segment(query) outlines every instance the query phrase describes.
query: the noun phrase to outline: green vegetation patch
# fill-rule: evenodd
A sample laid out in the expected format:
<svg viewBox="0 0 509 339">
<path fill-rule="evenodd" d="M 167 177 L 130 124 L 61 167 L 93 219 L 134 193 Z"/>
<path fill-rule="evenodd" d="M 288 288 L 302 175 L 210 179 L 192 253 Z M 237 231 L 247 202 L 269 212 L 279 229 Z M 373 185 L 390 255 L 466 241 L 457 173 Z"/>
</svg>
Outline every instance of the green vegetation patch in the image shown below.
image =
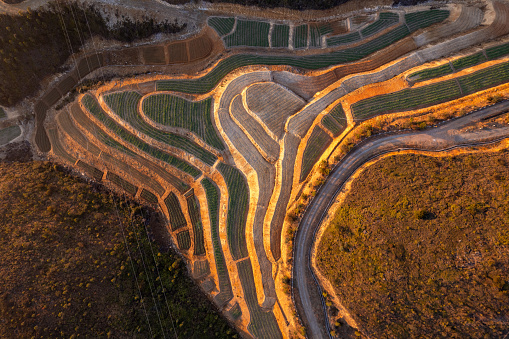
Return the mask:
<svg viewBox="0 0 509 339">
<path fill-rule="evenodd" d="M 329 38 L 327 38 L 326 43 L 327 41 L 327 46 L 331 47 L 340 45 L 347 44 L 361 40 L 361 38 L 360 34 L 357 30 L 356 32 L 354 32 L 338 36 L 334 36 Z"/>
<path fill-rule="evenodd" d="M 325 150 L 330 144 L 332 142 L 332 138 L 322 129 L 318 126 L 315 126 L 312 133 L 309 138 L 303 153 L 301 170 L 300 177 L 300 181 L 304 180 L 307 176 L 313 167 L 313 166 L 320 157 Z"/>
<path fill-rule="evenodd" d="M 294 28 L 294 37 L 293 35 L 294 48 L 298 49 L 299 48 L 305 48 L 307 47 L 308 33 L 308 24 L 303 24 L 305 25 L 301 25 Z"/>
<path fill-rule="evenodd" d="M 103 125 L 125 141 L 133 145 L 142 151 L 162 161 L 167 163 L 184 172 L 196 178 L 202 172 L 193 166 L 179 158 L 173 156 L 147 144 L 137 137 L 120 126 L 103 111 L 94 97 L 87 93 L 82 99 L 82 102 L 86 109 L 100 121 Z"/>
<path fill-rule="evenodd" d="M 187 222 L 183 213 L 181 207 L 180 203 L 176 195 L 171 191 L 164 201 L 168 211 L 170 222 L 171 229 L 174 231 L 181 228 L 186 226 Z"/>
<path fill-rule="evenodd" d="M 0 187 L 10 187 L 0 195 L 2 214 L 0 221 L 0 272 L 2 279 L 0 286 L 0 338 L 76 338 L 153 338 L 173 337 L 186 338 L 237 338 L 234 331 L 188 276 L 185 264 L 175 252 L 161 248 L 148 239 L 147 230 L 158 238 L 169 237 L 165 225 L 159 222 L 155 211 L 144 208 L 131 201 L 114 196 L 101 187 L 91 185 L 50 163 L 32 162 L 28 163 L 0 163 Z M 145 229 L 145 217 L 149 215 L 153 216 Z"/>
<path fill-rule="evenodd" d="M 458 71 L 462 69 L 474 66 L 483 62 L 487 61 L 486 57 L 485 57 L 483 52 L 478 52 L 478 53 L 457 59 L 452 62 L 452 65 L 456 71 Z"/>
<path fill-rule="evenodd" d="M 485 49 L 486 54 L 489 60 L 497 59 L 497 58 L 508 55 L 509 53 L 509 43 L 504 43 L 506 44 L 502 44 L 488 48 Z"/>
<path fill-rule="evenodd" d="M 382 12 L 379 16 L 378 20 L 377 20 L 360 31 L 364 38 L 365 37 L 375 34 L 399 22 L 399 16 L 397 13 L 387 12 Z"/>
<path fill-rule="evenodd" d="M 332 284 L 342 303 L 368 336 L 378 338 L 384 337 L 431 338 L 477 337 L 500 338 L 507 333 L 507 321 L 478 321 L 478 319 L 503 319 L 509 312 L 509 201 L 506 196 L 509 186 L 509 152 L 498 152 L 438 158 L 419 155 L 404 155 L 385 158 L 370 166 L 353 183 L 344 203 L 337 209 L 318 246 L 317 266 Z"/>
<path fill-rule="evenodd" d="M 211 27 L 217 32 L 219 36 L 223 36 L 229 34 L 233 29 L 235 22 L 235 18 L 231 17 L 210 17 L 207 22 L 210 27 Z"/>
<path fill-rule="evenodd" d="M 219 233 L 219 203 L 220 195 L 219 190 L 211 180 L 205 177 L 201 182 L 206 194 L 211 228 L 211 235 L 213 248 L 213 252 L 218 276 L 220 293 L 214 298 L 219 301 L 218 305 L 222 305 L 232 299 L 233 295 L 228 272 L 221 244 Z"/>
<path fill-rule="evenodd" d="M 440 66 L 424 69 L 414 73 L 410 74 L 408 78 L 412 81 L 417 82 L 423 81 L 431 79 L 436 78 L 449 74 L 453 73 L 453 69 L 451 67 L 449 63 L 447 63 Z"/>
<path fill-rule="evenodd" d="M 188 230 L 187 230 L 177 233 L 177 244 L 180 250 L 185 251 L 189 250 L 191 246 L 191 239 L 190 234 Z"/>
<path fill-rule="evenodd" d="M 461 96 L 461 91 L 455 79 L 449 80 L 417 88 L 406 89 L 388 94 L 376 96 L 362 100 L 353 104 L 352 107 L 353 114 L 356 119 L 364 119 L 378 114 L 390 112 L 403 111 L 432 105 L 454 99 Z"/>
<path fill-rule="evenodd" d="M 448 10 L 432 9 L 428 11 L 423 11 L 405 14 L 405 18 L 406 24 L 411 32 L 417 31 L 418 29 L 425 28 L 434 24 L 439 23 L 443 21 L 449 17 L 450 13 Z"/>
<path fill-rule="evenodd" d="M 142 97 L 139 93 L 126 91 L 127 92 L 119 92 L 104 96 L 104 100 L 111 110 L 127 122 L 134 128 L 144 134 L 170 146 L 178 148 L 195 156 L 210 166 L 214 164 L 218 158 L 194 142 L 177 134 L 163 131 L 155 128 L 146 122 L 141 116 L 138 111 L 138 104 Z"/>
<path fill-rule="evenodd" d="M 174 91 L 188 93 L 206 93 L 211 90 L 230 72 L 240 67 L 251 65 L 287 65 L 304 69 L 318 69 L 359 60 L 373 53 L 391 45 L 395 42 L 402 39 L 410 34 L 410 32 L 406 25 L 402 25 L 380 36 L 361 45 L 325 54 L 301 56 L 266 56 L 250 54 L 236 54 L 220 61 L 217 66 L 204 76 L 196 79 L 182 79 L 158 81 L 156 85 L 157 91 Z M 414 20 L 424 27 L 430 23 L 425 16 L 421 17 L 419 16 Z M 326 42 L 329 44 L 330 37 Z"/>
<path fill-rule="evenodd" d="M 247 249 L 246 236 L 245 232 L 249 201 L 249 189 L 245 178 L 239 170 L 234 167 L 221 163 L 216 167 L 222 175 L 226 183 L 228 191 L 228 204 L 227 227 L 227 236 L 230 249 L 233 258 L 236 260 L 247 257 L 249 254 Z"/>
<path fill-rule="evenodd" d="M 168 126 L 184 128 L 194 133 L 208 144 L 213 147 L 219 150 L 224 150 L 224 146 L 219 137 L 211 117 L 212 105 L 212 98 L 208 98 L 197 102 L 189 101 L 180 97 L 168 94 L 154 94 L 145 98 L 142 103 L 142 110 L 145 115 L 155 122 Z"/>
<path fill-rule="evenodd" d="M 273 27 L 271 38 L 272 47 L 277 48 L 281 48 L 281 47 L 285 48 L 289 46 L 289 26 L 287 25 L 283 25 L 275 24 Z"/>
<path fill-rule="evenodd" d="M 190 195 L 187 199 L 188 212 L 190 217 L 193 230 L 194 240 L 194 255 L 202 255 L 206 254 L 204 242 L 204 238 L 203 227 L 201 219 L 199 203 L 195 195 Z"/>
<path fill-rule="evenodd" d="M 224 38 L 225 43 L 227 47 L 243 46 L 260 47 L 269 47 L 269 40 L 270 23 L 266 22 L 256 21 L 251 21 L 238 19 L 236 28 L 234 32 Z"/>
<path fill-rule="evenodd" d="M 157 204 L 158 203 L 158 199 L 156 195 L 153 193 L 145 189 L 143 189 L 140 194 L 140 197 L 146 201 L 153 204 Z"/>
<path fill-rule="evenodd" d="M 493 87 L 506 82 L 509 80 L 509 62 L 503 63 L 488 67 L 462 77 L 458 78 L 458 81 L 460 85 L 464 95 L 475 93 L 486 88 Z"/>
</svg>

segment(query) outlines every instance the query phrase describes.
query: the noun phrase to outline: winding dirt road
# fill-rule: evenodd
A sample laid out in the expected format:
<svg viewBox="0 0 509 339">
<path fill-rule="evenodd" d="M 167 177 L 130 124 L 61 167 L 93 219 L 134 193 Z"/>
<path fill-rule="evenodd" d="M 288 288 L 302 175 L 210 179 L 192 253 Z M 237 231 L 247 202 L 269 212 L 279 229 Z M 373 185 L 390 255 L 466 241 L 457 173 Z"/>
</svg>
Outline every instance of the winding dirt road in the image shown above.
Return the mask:
<svg viewBox="0 0 509 339">
<path fill-rule="evenodd" d="M 478 130 L 471 132 L 460 132 L 462 128 L 502 112 L 509 110 L 509 100 L 474 112 L 462 117 L 441 124 L 437 127 L 423 131 L 381 136 L 370 139 L 355 148 L 335 167 L 308 207 L 303 217 L 296 235 L 295 242 L 293 281 L 293 293 L 296 306 L 309 338 L 329 338 L 330 327 L 326 320 L 325 307 L 320 287 L 313 272 L 310 259 L 316 233 L 321 223 L 344 184 L 356 170 L 366 162 L 383 154 L 411 149 L 427 151 L 441 151 L 454 148 L 470 146 L 493 142 L 509 137 L 509 127 L 486 130 Z"/>
</svg>

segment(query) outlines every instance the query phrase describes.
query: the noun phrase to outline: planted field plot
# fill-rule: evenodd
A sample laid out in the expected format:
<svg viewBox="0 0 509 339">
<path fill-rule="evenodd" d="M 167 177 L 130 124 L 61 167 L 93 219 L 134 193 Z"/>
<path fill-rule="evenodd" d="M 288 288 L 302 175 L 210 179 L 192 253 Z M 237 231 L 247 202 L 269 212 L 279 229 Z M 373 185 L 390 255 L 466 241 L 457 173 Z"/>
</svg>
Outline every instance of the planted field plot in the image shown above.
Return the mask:
<svg viewBox="0 0 509 339">
<path fill-rule="evenodd" d="M 194 177 L 196 177 L 202 173 L 199 170 L 193 166 L 179 158 L 173 156 L 147 144 L 137 137 L 123 128 L 110 118 L 106 114 L 99 105 L 94 97 L 87 93 L 82 99 L 82 102 L 86 109 L 100 121 L 104 126 L 126 142 L 131 144 L 151 156 L 169 164 L 170 165 Z"/>
<path fill-rule="evenodd" d="M 389 27 L 399 22 L 399 16 L 397 13 L 389 12 L 383 12 L 379 14 L 379 18 L 374 22 L 363 29 L 361 31 L 362 36 L 365 37 L 376 34 Z"/>
<path fill-rule="evenodd" d="M 194 241 L 194 255 L 202 255 L 206 254 L 204 242 L 203 226 L 202 224 L 199 204 L 196 196 L 192 195 L 187 198 L 188 211 L 193 229 Z"/>
<path fill-rule="evenodd" d="M 488 48 L 486 48 L 486 54 L 489 60 L 491 60 L 499 58 L 505 56 L 509 54 L 509 43 L 499 45 Z"/>
<path fill-rule="evenodd" d="M 249 189 L 246 180 L 239 170 L 221 162 L 217 167 L 226 182 L 229 196 L 228 200 L 227 233 L 228 241 L 231 253 L 234 260 L 238 260 L 247 257 L 249 254 L 247 249 L 246 236 L 245 232 L 247 217 L 249 202 Z"/>
<path fill-rule="evenodd" d="M 332 142 L 332 138 L 324 131 L 318 126 L 315 126 L 311 135 L 307 142 L 306 146 L 303 153 L 301 170 L 300 177 L 300 181 L 302 181 L 306 178 L 316 162 L 320 157 L 325 150 L 330 144 Z"/>
<path fill-rule="evenodd" d="M 248 331 L 256 338 L 262 338 L 266 339 L 277 338 L 282 338 L 282 335 L 273 312 L 266 312 L 262 310 L 258 303 L 253 272 L 250 259 L 245 260 L 237 263 L 237 267 L 245 299 L 250 315 L 250 322 L 248 326 Z"/>
<path fill-rule="evenodd" d="M 90 142 L 88 138 L 83 135 L 80 130 L 76 127 L 71 119 L 70 115 L 66 112 L 63 112 L 57 115 L 57 121 L 62 130 L 72 139 L 89 152 L 96 157 L 100 155 L 101 151 L 96 145 Z"/>
<path fill-rule="evenodd" d="M 428 27 L 436 23 L 440 23 L 449 17 L 450 13 L 448 10 L 432 9 L 428 11 L 423 11 L 405 14 L 405 20 L 406 24 L 411 32 L 417 31 L 419 29 Z"/>
<path fill-rule="evenodd" d="M 144 158 L 119 143 L 110 137 L 105 133 L 83 113 L 79 105 L 76 104 L 71 107 L 71 114 L 74 120 L 84 129 L 96 137 L 102 143 L 120 152 L 125 154 L 142 166 L 151 172 L 155 174 L 173 186 L 182 193 L 188 190 L 189 186 L 181 180 L 170 173 L 166 170 L 151 161 Z M 83 145 L 88 145 L 85 143 L 80 143 Z M 160 195 L 161 195 L 165 192 L 163 191 Z M 146 182 L 145 180 L 140 182 Z"/>
<path fill-rule="evenodd" d="M 450 100 L 454 99 L 461 96 L 461 91 L 455 79 L 445 81 L 417 88 L 406 89 L 396 92 L 377 96 L 365 99 L 355 103 L 351 107 L 355 119 L 361 120 L 383 113 L 402 111 L 433 105 Z"/>
<path fill-rule="evenodd" d="M 196 157 L 205 163 L 212 166 L 218 158 L 194 142 L 186 138 L 173 133 L 162 131 L 155 128 L 142 119 L 138 111 L 138 104 L 141 99 L 141 95 L 136 92 L 120 92 L 104 96 L 104 100 L 111 110 L 138 131 L 152 138 L 168 145 L 184 151 Z"/>
<path fill-rule="evenodd" d="M 68 163 L 73 164 L 75 163 L 77 159 L 75 158 L 66 151 L 61 142 L 59 138 L 59 134 L 57 128 L 53 128 L 48 130 L 48 134 L 49 140 L 51 144 L 51 149 L 55 155 L 67 161 Z"/>
<path fill-rule="evenodd" d="M 118 175 L 112 172 L 108 171 L 106 175 L 106 179 L 110 181 L 118 187 L 120 188 L 132 196 L 136 195 L 138 189 L 137 187 L 126 180 L 125 180 Z"/>
<path fill-rule="evenodd" d="M 167 208 L 168 209 L 169 219 L 172 231 L 174 231 L 186 226 L 187 222 L 183 213 L 181 207 L 180 203 L 176 195 L 171 191 L 164 201 Z"/>
<path fill-rule="evenodd" d="M 60 99 L 62 96 L 58 90 L 57 87 L 55 87 L 46 94 L 43 97 L 44 102 L 50 107 L 57 103 Z"/>
<path fill-rule="evenodd" d="M 234 32 L 228 35 L 223 38 L 227 47 L 245 46 L 256 47 L 269 47 L 269 37 L 270 23 L 266 22 L 242 20 L 237 20 L 237 25 Z"/>
<path fill-rule="evenodd" d="M 188 57 L 187 44 L 186 42 L 178 42 L 176 43 L 172 43 L 167 46 L 167 50 L 169 58 L 169 63 L 183 63 L 188 61 Z"/>
<path fill-rule="evenodd" d="M 286 65 L 306 69 L 318 69 L 359 60 L 373 53 L 391 45 L 397 41 L 402 39 L 411 33 L 404 24 L 380 36 L 361 45 L 325 54 L 301 56 L 269 56 L 242 54 L 234 55 L 220 61 L 216 67 L 206 75 L 197 79 L 169 80 L 158 81 L 156 87 L 158 91 L 177 91 L 187 93 L 206 93 L 216 86 L 228 73 L 240 67 L 251 65 Z M 414 24 L 423 28 L 436 22 L 431 21 L 425 16 L 416 16 Z M 410 44 L 405 44 L 405 46 L 410 46 Z"/>
<path fill-rule="evenodd" d="M 273 48 L 287 48 L 289 45 L 289 26 L 287 25 L 279 24 L 275 24 L 272 31 L 271 38 L 271 44 Z"/>
<path fill-rule="evenodd" d="M 228 312 L 229 312 L 230 316 L 235 320 L 237 320 L 242 315 L 242 311 L 239 304 L 237 303 L 235 303 Z"/>
<path fill-rule="evenodd" d="M 346 116 L 342 108 L 341 104 L 339 104 L 331 110 L 328 114 L 323 117 L 321 122 L 323 126 L 329 130 L 335 137 L 343 132 L 347 125 Z"/>
<path fill-rule="evenodd" d="M 195 38 L 188 41 L 189 59 L 190 62 L 202 59 L 208 56 L 212 51 L 213 47 L 213 43 L 210 38 L 206 35 L 202 35 L 199 37 Z"/>
<path fill-rule="evenodd" d="M 294 48 L 298 49 L 301 48 L 305 48 L 307 47 L 308 35 L 308 24 L 303 24 L 305 25 L 301 25 L 294 28 L 294 34 L 293 38 Z"/>
<path fill-rule="evenodd" d="M 140 194 L 140 197 L 146 201 L 153 204 L 157 204 L 158 203 L 158 199 L 156 195 L 149 191 L 145 189 L 144 188 Z"/>
<path fill-rule="evenodd" d="M 478 52 L 478 53 L 464 57 L 457 59 L 452 62 L 452 66 L 454 67 L 455 71 L 458 71 L 462 69 L 474 66 L 483 62 L 487 61 L 486 57 L 484 56 L 483 52 Z"/>
<path fill-rule="evenodd" d="M 200 279 L 210 274 L 210 270 L 208 261 L 206 260 L 198 260 L 194 262 L 193 273 L 193 275 L 195 279 Z"/>
<path fill-rule="evenodd" d="M 232 32 L 235 22 L 235 18 L 233 17 L 209 17 L 207 21 L 207 24 L 211 27 L 217 32 L 220 37 L 224 36 Z"/>
<path fill-rule="evenodd" d="M 162 65 L 166 64 L 166 60 L 164 46 L 154 46 L 152 47 L 146 47 L 142 48 L 142 53 L 144 61 L 144 64 L 153 65 L 151 64 L 158 65 Z"/>
<path fill-rule="evenodd" d="M 359 32 L 357 31 L 355 32 L 354 32 L 337 36 L 330 37 L 326 39 L 327 46 L 331 47 L 336 46 L 352 43 L 361 40 L 361 36 Z"/>
<path fill-rule="evenodd" d="M 246 92 L 246 101 L 249 109 L 258 116 L 273 133 L 279 138 L 283 137 L 285 124 L 288 117 L 301 109 L 305 104 L 304 100 L 281 86 L 274 83 L 265 83 L 255 84 L 249 87 Z"/>
<path fill-rule="evenodd" d="M 5 111 L 1 106 L 0 108 L 0 119 L 5 118 L 7 116 Z"/>
<path fill-rule="evenodd" d="M 463 92 L 463 95 L 471 94 L 487 88 L 496 86 L 509 81 L 509 62 L 505 62 L 497 65 L 491 66 L 470 74 L 458 78 L 459 83 Z"/>
<path fill-rule="evenodd" d="M 440 77 L 449 74 L 453 73 L 453 71 L 449 63 L 447 63 L 440 66 L 435 67 L 421 70 L 417 72 L 413 73 L 409 75 L 408 80 L 412 81 L 413 82 L 418 82 L 427 80 Z"/>
<path fill-rule="evenodd" d="M 48 106 L 41 100 L 35 104 L 34 109 L 35 114 L 36 118 L 36 127 L 35 142 L 37 146 L 41 152 L 49 152 L 51 148 L 51 144 L 45 129 L 44 126 L 44 121 L 47 112 Z"/>
<path fill-rule="evenodd" d="M 81 59 L 80 61 L 79 59 L 77 71 L 80 79 L 84 77 L 93 71 L 103 66 L 104 66 L 104 61 L 103 54 L 101 53 L 97 53 Z"/>
<path fill-rule="evenodd" d="M 213 252 L 217 270 L 220 293 L 215 298 L 216 302 L 220 308 L 233 298 L 233 294 L 227 267 L 224 256 L 219 234 L 219 212 L 220 192 L 213 182 L 209 179 L 205 178 L 201 182 L 206 194 L 209 214 L 211 229 L 211 236 L 213 248 Z"/>
<path fill-rule="evenodd" d="M 21 135 L 21 128 L 17 125 L 13 125 L 15 126 L 11 126 L 1 129 L 0 130 L 0 145 L 4 145 L 8 143 L 16 138 Z"/>
<path fill-rule="evenodd" d="M 103 172 L 96 168 L 86 163 L 79 159 L 76 165 L 79 168 L 85 172 L 91 177 L 97 181 L 101 181 L 103 176 Z"/>
<path fill-rule="evenodd" d="M 318 27 L 316 26 L 318 25 L 311 25 L 310 23 L 309 28 L 309 47 L 312 48 L 321 47 L 321 35 Z"/>
<path fill-rule="evenodd" d="M 191 246 L 191 240 L 190 235 L 188 230 L 184 230 L 186 231 L 179 232 L 176 237 L 177 239 L 177 244 L 180 250 L 185 251 L 189 250 L 189 249 Z"/>
<path fill-rule="evenodd" d="M 231 109 L 231 113 L 238 122 L 243 126 L 246 131 L 254 141 L 262 150 L 266 155 L 266 156 L 274 161 L 279 158 L 279 153 L 280 149 L 279 144 L 268 135 L 263 128 L 245 109 L 242 103 L 242 98 L 239 94 L 232 103 Z"/>
<path fill-rule="evenodd" d="M 208 144 L 213 147 L 219 150 L 224 150 L 224 146 L 215 128 L 212 119 L 212 97 L 198 102 L 189 101 L 174 95 L 166 94 L 154 94 L 145 98 L 142 103 L 142 109 L 144 114 L 153 121 L 163 125 L 174 127 L 184 128 L 194 133 Z"/>
<path fill-rule="evenodd" d="M 105 64 L 110 65 L 138 65 L 143 64 L 141 57 L 141 50 L 137 46 L 133 48 L 124 48 L 119 50 L 105 51 L 104 54 Z"/>
</svg>

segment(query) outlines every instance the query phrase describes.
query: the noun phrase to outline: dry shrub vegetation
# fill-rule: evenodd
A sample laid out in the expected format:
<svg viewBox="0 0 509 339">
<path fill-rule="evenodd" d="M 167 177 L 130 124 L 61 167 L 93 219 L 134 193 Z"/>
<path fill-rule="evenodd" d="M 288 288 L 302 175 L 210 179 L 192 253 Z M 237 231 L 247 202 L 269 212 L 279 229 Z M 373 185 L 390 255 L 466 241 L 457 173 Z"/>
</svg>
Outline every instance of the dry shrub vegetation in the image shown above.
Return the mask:
<svg viewBox="0 0 509 339">
<path fill-rule="evenodd" d="M 318 247 L 317 258 L 318 268 L 332 284 L 339 298 L 366 334 L 376 338 L 490 338 L 501 337 L 509 331 L 509 199 L 507 193 L 509 189 L 509 152 L 474 154 L 440 158 L 409 154 L 389 157 L 379 161 L 369 167 L 353 182 L 351 190 L 328 226 Z"/>
<path fill-rule="evenodd" d="M 175 330 L 180 338 L 236 338 L 235 332 L 188 276 L 185 265 L 177 254 L 164 243 L 156 245 L 149 240 L 148 234 L 160 240 L 167 233 L 157 213 L 125 199 L 113 196 L 100 186 L 92 185 L 49 163 L 40 162 L 0 164 L 0 209 L 2 213 L 0 220 L 0 314 L 0 338 L 59 337 L 73 338 L 77 336 L 92 338 L 158 337 L 173 336 Z M 132 262 L 126 250 L 126 242 L 132 257 Z"/>
</svg>

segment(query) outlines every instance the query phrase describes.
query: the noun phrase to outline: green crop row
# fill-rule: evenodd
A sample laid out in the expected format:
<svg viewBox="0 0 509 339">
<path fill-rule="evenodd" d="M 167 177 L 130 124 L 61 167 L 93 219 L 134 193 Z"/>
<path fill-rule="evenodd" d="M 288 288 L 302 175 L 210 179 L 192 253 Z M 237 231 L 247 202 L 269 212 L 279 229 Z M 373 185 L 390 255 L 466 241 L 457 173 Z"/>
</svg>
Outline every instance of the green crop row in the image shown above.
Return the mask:
<svg viewBox="0 0 509 339">
<path fill-rule="evenodd" d="M 177 237 L 177 242 L 179 249 L 185 251 L 189 249 L 191 245 L 191 240 L 190 235 L 188 230 L 184 230 L 186 231 L 179 232 L 176 237 Z"/>
<path fill-rule="evenodd" d="M 219 285 L 220 292 L 229 297 L 229 299 L 233 296 L 229 277 L 220 240 L 219 231 L 219 209 L 220 203 L 219 198 L 219 190 L 210 179 L 206 178 L 201 181 L 201 182 L 206 194 L 211 227 L 211 235 L 215 262 L 218 275 Z"/>
<path fill-rule="evenodd" d="M 159 130 L 153 127 L 144 120 L 140 115 L 138 111 L 138 104 L 141 99 L 141 95 L 136 92 L 121 92 L 104 96 L 104 100 L 111 110 L 138 131 L 161 142 L 173 147 L 180 149 L 194 156 L 211 166 L 215 163 L 217 157 L 194 142 L 186 138 L 176 134 Z"/>
<path fill-rule="evenodd" d="M 311 170 L 313 166 L 320 157 L 321 155 L 330 144 L 332 142 L 332 138 L 324 131 L 318 126 L 315 127 L 310 137 L 307 142 L 306 146 L 303 153 L 301 170 L 300 177 L 300 181 L 304 180 L 307 176 Z"/>
<path fill-rule="evenodd" d="M 220 139 L 212 121 L 211 113 L 212 109 L 212 98 L 208 98 L 198 102 L 189 101 L 174 95 L 166 94 L 155 94 L 149 96 L 143 100 L 142 107 L 143 113 L 156 122 L 168 126 L 184 128 L 194 133 L 208 144 L 219 150 L 224 150 L 224 146 Z"/>
<path fill-rule="evenodd" d="M 417 31 L 419 29 L 428 27 L 436 23 L 442 22 L 449 17 L 450 13 L 448 10 L 443 10 L 433 9 L 428 11 L 423 11 L 405 14 L 405 18 L 406 24 L 411 32 Z"/>
<path fill-rule="evenodd" d="M 440 66 L 435 67 L 421 70 L 417 72 L 410 74 L 408 78 L 412 81 L 418 82 L 443 76 L 448 74 L 453 73 L 453 71 L 449 63 L 447 63 Z"/>
<path fill-rule="evenodd" d="M 273 27 L 271 38 L 272 47 L 278 48 L 279 47 L 285 47 L 285 48 L 289 46 L 289 26 L 287 25 L 281 25 L 275 24 Z"/>
<path fill-rule="evenodd" d="M 396 13 L 388 12 L 384 12 L 379 14 L 379 19 L 374 22 L 361 30 L 361 34 L 365 37 L 375 34 L 396 23 L 399 22 L 399 15 Z"/>
<path fill-rule="evenodd" d="M 204 255 L 206 252 L 204 242 L 204 238 L 203 227 L 201 219 L 200 210 L 196 196 L 192 195 L 187 198 L 188 211 L 193 229 L 194 239 L 194 255 Z"/>
<path fill-rule="evenodd" d="M 307 47 L 308 27 L 307 23 L 303 25 L 301 25 L 294 28 L 294 37 L 293 35 L 294 48 L 298 49 L 299 48 L 303 48 Z"/>
<path fill-rule="evenodd" d="M 361 40 L 360 32 L 356 31 L 351 33 L 345 34 L 343 35 L 330 37 L 326 39 L 327 45 L 328 47 L 337 46 L 350 43 Z"/>
<path fill-rule="evenodd" d="M 461 91 L 455 79 L 449 80 L 417 88 L 404 89 L 400 91 L 365 99 L 358 102 L 352 105 L 353 116 L 357 119 L 362 119 L 382 113 L 390 112 L 403 111 L 436 104 L 457 98 L 461 96 Z"/>
<path fill-rule="evenodd" d="M 147 144 L 137 137 L 119 125 L 105 113 L 99 105 L 96 99 L 89 94 L 87 94 L 83 97 L 82 102 L 85 107 L 94 116 L 108 129 L 125 141 L 133 145 L 142 151 L 184 172 L 189 174 L 194 177 L 196 177 L 202 173 L 197 168 L 182 160 Z"/>
<path fill-rule="evenodd" d="M 239 170 L 231 166 L 221 163 L 216 167 L 222 175 L 226 183 L 229 196 L 228 203 L 227 226 L 227 236 L 230 249 L 233 259 L 236 260 L 247 257 L 249 254 L 247 249 L 246 236 L 246 232 L 245 232 L 249 202 L 249 189 L 246 180 Z"/>
<path fill-rule="evenodd" d="M 506 43 L 488 48 L 486 48 L 486 54 L 489 60 L 497 59 L 497 58 L 508 55 L 509 53 L 509 43 Z"/>
<path fill-rule="evenodd" d="M 235 22 L 235 18 L 231 17 L 223 18 L 225 17 L 210 17 L 207 22 L 209 26 L 213 28 L 218 34 L 219 36 L 223 36 L 230 33 L 232 30 L 234 26 Z"/>
<path fill-rule="evenodd" d="M 108 171 L 106 175 L 106 178 L 117 186 L 133 196 L 136 195 L 137 189 L 139 188 L 134 185 L 126 180 L 125 180 L 116 174 L 112 172 Z"/>
<path fill-rule="evenodd" d="M 250 313 L 250 322 L 248 326 L 248 330 L 255 338 L 274 339 L 282 338 L 276 319 L 272 311 L 267 312 L 262 310 L 258 303 L 253 271 L 250 259 L 245 260 L 237 263 L 237 267 L 239 276 L 244 294 L 244 298 Z"/>
<path fill-rule="evenodd" d="M 176 195 L 171 191 L 164 201 L 166 206 L 167 207 L 172 231 L 174 231 L 187 225 L 187 222 L 183 213 L 181 207 L 180 203 Z"/>
<path fill-rule="evenodd" d="M 243 20 L 237 19 L 237 25 L 235 31 L 231 34 L 224 37 L 224 40 L 227 47 L 243 46 L 260 47 L 269 47 L 269 38 L 270 24 L 267 22 L 253 21 Z"/>
<path fill-rule="evenodd" d="M 309 45 L 310 48 L 317 47 L 321 47 L 321 36 L 319 28 L 318 29 L 317 25 L 309 25 L 310 44 Z"/>
<path fill-rule="evenodd" d="M 287 65 L 304 69 L 319 69 L 343 63 L 351 62 L 359 60 L 381 49 L 386 47 L 410 34 L 410 32 L 404 25 L 396 28 L 370 41 L 358 46 L 324 54 L 300 56 L 275 56 L 248 54 L 239 54 L 233 55 L 219 62 L 217 66 L 204 76 L 196 79 L 182 79 L 158 81 L 156 87 L 158 91 L 174 91 L 188 93 L 206 93 L 211 90 L 230 72 L 238 68 L 251 65 Z M 424 27 L 425 23 L 419 23 Z"/>
<path fill-rule="evenodd" d="M 479 52 L 474 54 L 454 60 L 452 63 L 452 65 L 456 71 L 476 65 L 481 63 L 487 61 L 486 57 L 484 56 L 483 52 Z"/>
<path fill-rule="evenodd" d="M 464 95 L 472 94 L 481 90 L 501 84 L 509 81 L 509 61 L 504 63 L 498 64 L 458 78 L 458 81 L 460 85 Z"/>
<path fill-rule="evenodd" d="M 323 126 L 329 130 L 335 137 L 339 135 L 344 129 L 344 126 L 340 125 L 334 118 L 329 115 L 327 115 L 323 117 L 321 122 Z"/>
<path fill-rule="evenodd" d="M 145 189 L 144 188 L 140 194 L 140 197 L 149 202 L 154 204 L 158 203 L 158 199 L 156 195 L 149 191 Z"/>
</svg>

